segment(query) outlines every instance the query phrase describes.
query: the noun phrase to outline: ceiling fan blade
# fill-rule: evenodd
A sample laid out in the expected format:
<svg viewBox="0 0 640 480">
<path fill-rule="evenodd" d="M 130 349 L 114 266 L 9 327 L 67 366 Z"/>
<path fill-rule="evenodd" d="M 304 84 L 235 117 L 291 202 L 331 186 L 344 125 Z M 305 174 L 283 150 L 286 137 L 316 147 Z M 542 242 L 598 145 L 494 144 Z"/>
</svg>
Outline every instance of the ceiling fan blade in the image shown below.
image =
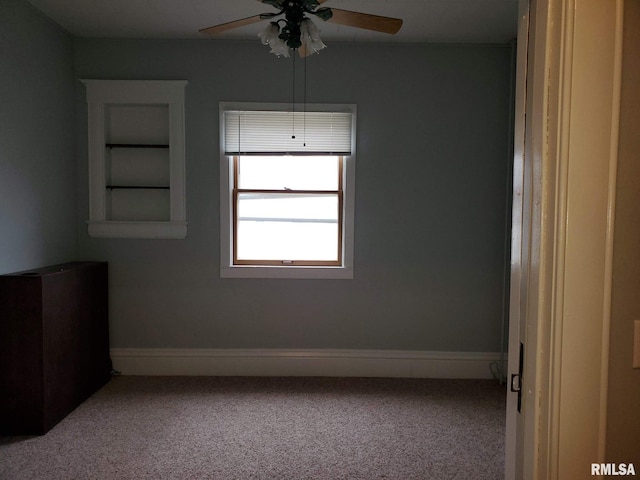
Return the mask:
<svg viewBox="0 0 640 480">
<path fill-rule="evenodd" d="M 248 25 L 262 21 L 263 19 L 260 14 L 255 16 L 249 17 L 213 26 L 205 28 L 199 30 L 200 33 L 214 35 L 232 29 Z"/>
<path fill-rule="evenodd" d="M 331 7 L 332 17 L 326 21 L 343 25 L 381 32 L 383 33 L 394 34 L 399 31 L 404 21 L 400 19 L 375 15 L 332 8 Z"/>
</svg>

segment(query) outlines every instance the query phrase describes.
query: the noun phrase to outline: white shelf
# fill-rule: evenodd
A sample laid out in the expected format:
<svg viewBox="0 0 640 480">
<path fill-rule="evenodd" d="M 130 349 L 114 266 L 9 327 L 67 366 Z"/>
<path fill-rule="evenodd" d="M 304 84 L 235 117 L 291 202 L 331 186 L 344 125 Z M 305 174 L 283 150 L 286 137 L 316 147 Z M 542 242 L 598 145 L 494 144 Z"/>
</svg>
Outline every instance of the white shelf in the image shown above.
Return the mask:
<svg viewBox="0 0 640 480">
<path fill-rule="evenodd" d="M 93 237 L 118 238 L 136 238 L 159 239 L 181 239 L 186 237 L 187 231 L 187 223 L 174 221 L 168 222 L 134 221 L 87 221 L 88 227 L 89 235 Z"/>
<path fill-rule="evenodd" d="M 184 91 L 187 81 L 133 80 L 82 80 L 87 89 L 89 146 L 89 173 L 90 203 L 89 234 L 94 237 L 129 238 L 186 238 L 184 127 Z"/>
</svg>

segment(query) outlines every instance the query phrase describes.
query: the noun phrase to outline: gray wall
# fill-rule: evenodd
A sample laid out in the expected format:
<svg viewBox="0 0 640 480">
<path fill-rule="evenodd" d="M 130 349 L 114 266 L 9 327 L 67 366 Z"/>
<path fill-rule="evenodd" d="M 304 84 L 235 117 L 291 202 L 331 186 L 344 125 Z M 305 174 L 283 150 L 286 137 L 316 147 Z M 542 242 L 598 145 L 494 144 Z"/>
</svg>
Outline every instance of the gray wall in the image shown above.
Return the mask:
<svg viewBox="0 0 640 480">
<path fill-rule="evenodd" d="M 73 43 L 72 38 L 22 0 L 1 0 L 0 5 L 0 274 L 74 260 L 77 255 L 77 200 L 75 122 L 74 96 Z"/>
<path fill-rule="evenodd" d="M 219 279 L 219 213 L 218 102 L 223 101 L 287 102 L 291 100 L 291 63 L 273 56 L 257 42 L 180 41 L 76 39 L 76 73 L 79 78 L 139 79 L 186 79 L 187 217 L 189 228 L 186 240 L 91 239 L 82 225 L 79 237 L 81 257 L 110 261 L 111 283 L 111 326 L 113 347 L 237 348 L 319 348 L 398 349 L 499 352 L 505 257 L 505 213 L 507 208 L 510 56 L 509 46 L 350 45 L 332 43 L 326 51 L 308 59 L 308 102 L 356 103 L 358 107 L 355 255 L 355 280 Z M 88 217 L 86 138 L 86 109 L 84 86 L 77 84 L 79 176 L 79 223 Z"/>
</svg>

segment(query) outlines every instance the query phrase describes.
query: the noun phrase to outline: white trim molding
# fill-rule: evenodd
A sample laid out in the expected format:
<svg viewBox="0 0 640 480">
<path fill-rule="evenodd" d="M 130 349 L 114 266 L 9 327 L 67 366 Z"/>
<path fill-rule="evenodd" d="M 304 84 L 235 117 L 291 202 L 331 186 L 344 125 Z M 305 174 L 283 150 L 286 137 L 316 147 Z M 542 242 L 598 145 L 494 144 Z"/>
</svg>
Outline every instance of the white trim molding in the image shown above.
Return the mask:
<svg viewBox="0 0 640 480">
<path fill-rule="evenodd" d="M 432 378 L 487 379 L 493 378 L 490 367 L 491 363 L 499 361 L 501 356 L 499 352 L 456 352 L 320 349 L 178 349 L 112 348 L 111 353 L 114 369 L 126 375 L 173 376 L 309 376 L 364 377 Z"/>
</svg>

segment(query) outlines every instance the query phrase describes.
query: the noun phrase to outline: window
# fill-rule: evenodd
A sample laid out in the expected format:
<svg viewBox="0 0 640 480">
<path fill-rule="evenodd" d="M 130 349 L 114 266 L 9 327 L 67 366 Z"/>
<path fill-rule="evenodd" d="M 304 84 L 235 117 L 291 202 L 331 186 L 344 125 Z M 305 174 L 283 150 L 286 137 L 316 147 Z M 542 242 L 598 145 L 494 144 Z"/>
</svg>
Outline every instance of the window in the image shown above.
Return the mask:
<svg viewBox="0 0 640 480">
<path fill-rule="evenodd" d="M 343 156 L 234 156 L 234 182 L 233 205 L 234 212 L 233 247 L 233 265 L 342 266 L 342 208 L 343 200 L 342 175 Z"/>
<path fill-rule="evenodd" d="M 221 277 L 353 278 L 353 240 L 355 151 L 355 107 L 351 105 L 306 105 L 291 112 L 291 105 L 237 104 L 222 103 L 221 112 Z"/>
</svg>

